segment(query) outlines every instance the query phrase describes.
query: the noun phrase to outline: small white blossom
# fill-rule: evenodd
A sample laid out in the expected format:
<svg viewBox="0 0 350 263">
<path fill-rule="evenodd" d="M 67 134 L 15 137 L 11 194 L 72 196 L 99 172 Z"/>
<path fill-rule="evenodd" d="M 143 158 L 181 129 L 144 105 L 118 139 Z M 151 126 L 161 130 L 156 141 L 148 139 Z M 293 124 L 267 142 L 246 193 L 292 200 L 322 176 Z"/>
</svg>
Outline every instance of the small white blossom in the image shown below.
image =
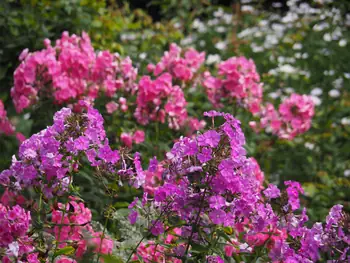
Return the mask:
<svg viewBox="0 0 350 263">
<path fill-rule="evenodd" d="M 313 89 L 312 89 L 310 94 L 314 96 L 318 96 L 322 95 L 323 91 L 321 88 L 317 87 Z"/>
<path fill-rule="evenodd" d="M 349 177 L 350 175 L 350 169 L 348 169 L 344 171 L 344 175 L 345 177 Z"/>
<path fill-rule="evenodd" d="M 326 34 L 325 33 L 323 37 L 324 41 L 329 42 L 333 39 L 332 38 L 331 34 L 327 33 Z"/>
<path fill-rule="evenodd" d="M 303 145 L 308 149 L 311 150 L 313 150 L 315 146 L 313 143 L 307 142 Z"/>
<path fill-rule="evenodd" d="M 341 47 L 345 47 L 347 45 L 347 41 L 345 39 L 341 39 L 339 42 L 339 46 Z"/>
<path fill-rule="evenodd" d="M 333 98 L 336 98 L 340 96 L 340 92 L 338 90 L 334 89 L 333 89 L 329 91 L 329 96 Z"/>
<path fill-rule="evenodd" d="M 301 47 L 303 47 L 301 43 L 296 43 L 293 45 L 293 49 L 295 50 L 299 50 L 303 48 Z"/>
<path fill-rule="evenodd" d="M 222 60 L 221 59 L 220 55 L 216 54 L 209 54 L 206 61 L 206 64 L 210 65 L 213 64 L 218 63 Z"/>
<path fill-rule="evenodd" d="M 346 125 L 350 125 L 350 117 L 345 117 L 341 119 L 341 124 L 345 126 Z"/>
<path fill-rule="evenodd" d="M 220 50 L 225 50 L 227 47 L 227 43 L 224 41 L 222 41 L 217 43 L 216 42 L 215 47 Z"/>
<path fill-rule="evenodd" d="M 321 105 L 322 101 L 319 97 L 315 96 L 311 96 L 313 95 L 310 96 L 313 101 L 313 103 L 317 106 Z"/>
</svg>

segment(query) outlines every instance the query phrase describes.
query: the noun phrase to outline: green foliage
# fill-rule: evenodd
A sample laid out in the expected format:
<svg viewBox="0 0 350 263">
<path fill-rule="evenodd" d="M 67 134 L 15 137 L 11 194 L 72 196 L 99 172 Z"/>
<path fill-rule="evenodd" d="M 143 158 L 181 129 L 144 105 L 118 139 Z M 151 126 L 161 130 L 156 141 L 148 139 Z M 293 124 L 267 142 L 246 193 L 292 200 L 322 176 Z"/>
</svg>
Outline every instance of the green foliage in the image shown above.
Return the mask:
<svg viewBox="0 0 350 263">
<path fill-rule="evenodd" d="M 98 50 L 106 49 L 130 57 L 139 68 L 144 69 L 147 64 L 157 62 L 170 43 L 174 42 L 192 46 L 209 54 L 219 54 L 222 60 L 239 54 L 253 59 L 264 82 L 265 99 L 277 105 L 282 97 L 288 95 L 288 88 L 293 88 L 296 93 L 309 94 L 316 86 L 324 92 L 319 97 L 322 103 L 316 107 L 316 113 L 311 130 L 293 141 L 282 141 L 265 133 L 255 134 L 247 124 L 254 118 L 249 114 L 235 110 L 232 105 L 226 105 L 224 111 L 233 112 L 240 118 L 248 141 L 247 152 L 256 158 L 265 173 L 266 181 L 280 183 L 286 180 L 295 180 L 303 182 L 306 193 L 303 201 L 311 208 L 308 212 L 312 219 L 322 219 L 327 212 L 330 206 L 336 203 L 341 203 L 350 211 L 350 180 L 343 172 L 350 169 L 350 126 L 342 123 L 342 119 L 350 116 L 350 79 L 345 73 L 350 73 L 350 54 L 345 47 L 340 45 L 341 38 L 350 44 L 350 32 L 344 23 L 346 10 L 350 9 L 348 1 L 336 1 L 332 6 L 322 6 L 320 10 L 332 10 L 333 5 L 339 8 L 341 20 L 333 21 L 331 17 L 314 17 L 311 22 L 301 16 L 288 27 L 274 45 L 266 47 L 266 39 L 274 35 L 274 24 L 282 24 L 280 17 L 274 20 L 273 13 L 262 10 L 255 12 L 242 12 L 242 6 L 237 5 L 222 7 L 215 6 L 215 1 L 196 0 L 176 1 L 152 1 L 152 5 L 159 5 L 163 16 L 161 22 L 154 22 L 145 11 L 140 9 L 132 10 L 126 1 L 122 6 L 118 1 L 68 0 L 41 0 L 23 1 L 5 0 L 0 2 L 0 97 L 6 104 L 8 113 L 17 130 L 28 136 L 51 124 L 52 115 L 60 106 L 52 104 L 52 101 L 40 101 L 36 108 L 24 115 L 16 115 L 12 105 L 9 91 L 13 83 L 13 72 L 19 63 L 18 56 L 25 47 L 32 51 L 41 49 L 43 38 L 58 39 L 63 31 L 79 34 L 83 31 L 89 32 L 94 47 Z M 150 124 L 146 131 L 146 140 L 144 144 L 136 146 L 135 150 L 142 152 L 145 160 L 155 155 L 162 159 L 164 152 L 170 149 L 173 139 L 181 136 L 180 132 L 169 133 L 165 124 Z M 95 219 L 102 219 L 101 210 L 107 201 L 102 198 L 105 194 L 103 187 L 94 187 L 105 183 L 92 171 L 87 169 L 80 172 L 76 179 L 80 189 L 76 189 L 90 205 Z M 104 114 L 105 99 L 101 98 L 95 105 L 105 117 L 106 129 L 112 144 L 120 146 L 119 136 L 123 129 L 133 129 L 135 122 L 131 113 L 118 113 L 112 116 Z M 210 110 L 211 106 L 203 92 L 186 90 L 189 115 L 200 118 L 203 111 Z M 14 137 L 0 136 L 0 170 L 5 169 L 10 164 L 11 156 L 17 152 L 18 145 Z M 116 210 L 123 211 L 132 198 L 141 193 L 116 185 L 108 185 L 119 195 L 111 200 Z M 329 96 L 329 92 L 335 88 L 338 79 L 341 79 L 341 96 L 337 98 Z M 325 41 L 325 36 L 340 30 L 341 36 L 337 40 Z M 291 64 L 298 71 L 292 72 L 280 72 L 282 65 Z M 329 27 L 319 31 L 313 29 L 322 22 L 327 22 Z M 104 262 L 120 262 L 118 258 L 106 257 Z M 247 29 L 257 28 L 256 32 L 249 35 Z M 301 50 L 293 48 L 295 44 L 301 44 Z M 65 248 L 57 251 L 61 255 L 66 253 Z M 198 18 L 205 26 L 199 29 Z M 198 253 L 207 248 L 195 247 Z M 278 99 L 272 98 L 274 93 L 280 94 Z M 264 47 L 262 51 L 258 51 L 257 47 Z M 109 228 L 118 228 L 112 224 Z M 266 22 L 268 26 L 260 26 Z M 330 71 L 334 74 L 324 74 Z M 226 234 L 222 232 L 224 240 Z"/>
</svg>

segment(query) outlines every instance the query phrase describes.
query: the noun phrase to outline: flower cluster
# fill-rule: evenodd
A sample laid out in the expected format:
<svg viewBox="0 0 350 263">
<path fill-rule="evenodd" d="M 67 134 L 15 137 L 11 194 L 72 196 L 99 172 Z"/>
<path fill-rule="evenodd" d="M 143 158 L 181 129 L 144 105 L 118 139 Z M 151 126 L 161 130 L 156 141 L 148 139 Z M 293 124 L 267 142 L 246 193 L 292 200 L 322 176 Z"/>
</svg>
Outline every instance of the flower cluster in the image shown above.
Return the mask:
<svg viewBox="0 0 350 263">
<path fill-rule="evenodd" d="M 7 207 L 0 203 L 0 248 L 4 248 L 7 249 L 7 257 L 4 262 L 10 262 L 10 258 L 14 257 L 16 258 L 21 255 L 25 254 L 33 249 L 32 241 L 27 234 L 29 230 L 31 219 L 30 212 L 25 211 L 23 208 L 18 205 L 11 207 Z"/>
<path fill-rule="evenodd" d="M 173 251 L 164 247 L 165 246 L 157 245 L 154 241 L 150 241 L 143 243 L 137 248 L 137 252 L 133 256 L 133 260 L 138 260 L 140 257 L 146 263 L 151 263 L 155 262 L 160 263 L 181 263 L 182 261 L 178 258 L 169 255 L 173 254 L 178 257 L 182 256 L 180 250 L 176 249 Z M 173 230 L 173 234 L 167 234 L 163 240 L 163 244 L 170 246 L 176 244 L 177 236 L 181 234 L 181 230 L 176 228 Z"/>
<path fill-rule="evenodd" d="M 26 211 L 18 205 L 11 207 L 6 206 L 0 203 L 0 249 L 6 249 L 5 254 L 1 261 L 5 263 L 16 262 L 16 258 L 21 258 L 26 259 L 28 263 L 39 263 L 39 260 L 37 258 L 38 254 L 36 253 L 29 254 L 34 248 L 32 239 L 28 235 L 31 223 L 31 217 L 30 212 Z"/>
<path fill-rule="evenodd" d="M 135 134 L 123 132 L 120 137 L 120 138 L 124 145 L 125 145 L 130 148 L 132 147 L 132 143 L 139 144 L 145 141 L 145 135 L 144 131 L 140 130 L 137 130 L 133 133 Z"/>
<path fill-rule="evenodd" d="M 101 51 L 96 54 L 91 44 L 89 36 L 84 32 L 81 37 L 74 35 L 69 36 L 68 32 L 64 32 L 61 39 L 57 40 L 54 47 L 47 38 L 44 42 L 46 48 L 40 51 L 29 53 L 28 49 L 24 50 L 20 56 L 21 63 L 14 73 L 14 86 L 11 91 L 11 95 L 16 108 L 17 112 L 21 112 L 26 108 L 35 103 L 42 97 L 49 97 L 53 96 L 54 102 L 59 104 L 71 102 L 75 102 L 80 99 L 93 100 L 97 97 L 100 91 L 104 92 L 107 96 L 111 97 L 119 89 L 131 90 L 135 88 L 134 82 L 136 78 L 137 72 L 132 66 L 130 58 L 121 59 L 118 54 L 112 54 L 108 51 Z"/>
<path fill-rule="evenodd" d="M 14 73 L 14 86 L 11 91 L 13 101 L 18 112 L 36 103 L 41 98 L 52 97 L 55 103 L 70 105 L 74 102 L 75 109 L 80 110 L 76 102 L 81 99 L 92 103 L 102 93 L 112 98 L 105 106 L 108 113 L 111 114 L 119 109 L 123 112 L 131 111 L 139 124 L 146 125 L 152 122 L 168 123 L 169 128 L 176 130 L 189 128 L 188 135 L 204 127 L 203 123 L 187 114 L 187 93 L 191 89 L 183 89 L 187 86 L 196 87 L 198 83 L 202 83 L 208 99 L 214 107 L 221 108 L 228 104 L 236 104 L 247 109 L 253 114 L 261 117 L 260 126 L 252 121 L 252 125 L 256 130 L 267 127 L 281 138 L 291 139 L 309 129 L 313 115 L 313 102 L 305 95 L 300 96 L 295 93 L 290 99 L 283 102 L 277 112 L 271 104 L 263 105 L 263 89 L 254 62 L 243 57 L 232 57 L 218 64 L 217 77 L 208 71 L 202 73 L 201 68 L 205 58 L 205 53 L 190 48 L 183 52 L 180 47 L 173 43 L 156 65 L 150 63 L 147 68 L 149 72 L 153 74 L 155 79 L 147 75 L 142 76 L 137 83 L 137 69 L 133 67 L 130 58 L 121 59 L 118 54 L 113 54 L 106 50 L 96 53 L 92 46 L 88 35 L 84 32 L 81 37 L 64 32 L 53 47 L 48 39 L 44 41 L 46 48 L 40 51 L 29 53 L 25 49 L 20 56 L 21 63 Z M 6 121 L 0 123 L 7 132 L 11 131 L 11 125 Z M 130 136 L 122 133 L 123 141 L 130 147 Z"/>
<path fill-rule="evenodd" d="M 252 60 L 248 60 L 244 57 L 233 57 L 218 64 L 218 77 L 214 77 L 208 71 L 204 73 L 202 84 L 205 88 L 210 102 L 217 108 L 222 108 L 224 105 L 221 100 L 226 99 L 232 103 L 235 99 L 236 102 L 241 104 L 254 114 L 260 112 L 263 91 L 262 87 L 262 83 L 260 83 L 260 77 L 256 70 L 256 66 Z"/>
<path fill-rule="evenodd" d="M 187 81 L 192 80 L 195 74 L 201 66 L 205 60 L 205 53 L 203 52 L 200 53 L 194 49 L 190 48 L 184 53 L 184 57 L 181 57 L 181 51 L 182 51 L 180 47 L 173 43 L 170 46 L 169 51 L 166 51 L 163 56 L 160 60 L 156 65 L 150 63 L 147 67 L 148 71 L 153 73 L 156 77 L 162 73 L 167 72 L 171 74 L 173 78 L 178 79 L 183 81 Z"/>
<path fill-rule="evenodd" d="M 6 111 L 3 103 L 1 99 L 0 101 L 0 134 L 3 133 L 7 135 L 12 135 L 14 132 L 15 131 L 14 127 L 8 119 L 7 116 L 7 111 Z"/>
<path fill-rule="evenodd" d="M 95 252 L 101 254 L 111 254 L 113 249 L 113 242 L 110 238 L 105 236 L 102 232 L 95 232 L 91 225 L 92 214 L 89 208 L 85 207 L 84 203 L 80 202 L 75 197 L 70 197 L 70 201 L 66 204 L 58 203 L 56 208 L 52 209 L 52 223 L 55 225 L 53 229 L 54 235 L 59 244 L 58 248 L 63 248 L 68 245 L 75 247 L 75 251 L 74 256 L 78 258 L 82 257 L 86 253 L 88 249 L 92 249 Z"/>
<path fill-rule="evenodd" d="M 180 87 L 172 84 L 172 77 L 169 73 L 165 73 L 153 80 L 148 76 L 143 76 L 139 82 L 138 86 L 137 105 L 134 115 L 136 119 L 140 124 L 145 125 L 149 123 L 149 121 L 158 121 L 162 123 L 167 119 L 170 128 L 178 130 L 183 125 L 184 125 L 187 118 L 187 112 L 186 107 L 187 103 L 185 99 L 184 94 Z"/>
<path fill-rule="evenodd" d="M 124 179 L 136 180 L 138 176 L 127 164 L 124 160 L 118 162 L 121 158 L 118 150 L 112 150 L 109 145 L 103 125 L 103 119 L 98 111 L 86 105 L 86 103 L 81 103 L 83 107 L 87 107 L 86 113 L 74 113 L 68 108 L 64 108 L 56 113 L 54 117 L 54 124 L 46 129 L 32 136 L 21 144 L 19 151 L 19 159 L 14 158 L 10 169 L 0 172 L 0 183 L 9 188 L 15 190 L 20 190 L 24 187 L 29 187 L 31 186 L 39 188 L 44 192 L 46 197 L 51 197 L 54 195 L 60 195 L 67 190 L 73 179 L 73 174 L 79 170 L 80 161 L 82 156 L 85 156 L 92 167 L 98 167 L 100 171 L 104 171 L 123 175 Z M 140 140 L 142 135 L 134 138 Z M 127 174 L 123 173 L 127 170 Z"/>
<path fill-rule="evenodd" d="M 273 134 L 277 134 L 280 138 L 292 140 L 296 135 L 304 133 L 311 128 L 312 117 L 314 116 L 314 103 L 311 97 L 306 95 L 301 95 L 294 93 L 290 97 L 286 98 L 280 105 L 278 110 L 278 112 L 272 104 L 268 103 L 263 109 L 261 113 L 262 116 L 258 125 L 256 122 L 251 122 L 250 124 L 257 132 L 262 128 L 272 132 Z"/>
<path fill-rule="evenodd" d="M 162 239 L 166 233 L 166 229 L 171 229 L 175 226 L 181 230 L 180 234 L 182 242 L 177 242 L 176 246 L 172 246 L 173 251 L 183 251 L 180 256 L 204 261 L 205 256 L 213 253 L 218 254 L 205 259 L 209 262 L 222 262 L 224 256 L 229 257 L 233 255 L 247 254 L 256 257 L 258 253 L 264 253 L 274 262 L 314 262 L 318 260 L 321 252 L 328 252 L 342 259 L 346 258 L 350 239 L 350 234 L 346 228 L 349 223 L 339 205 L 334 207 L 327 218 L 325 227 L 321 223 L 317 223 L 311 228 L 307 228 L 305 224 L 308 220 L 305 208 L 300 215 L 294 213 L 300 208 L 299 194 L 304 192 L 299 183 L 291 181 L 285 182 L 286 190 L 281 190 L 271 184 L 265 189 L 263 185 L 263 175 L 256 161 L 247 157 L 244 149 L 245 139 L 238 120 L 227 114 L 212 111 L 204 114 L 212 118 L 222 116 L 225 120 L 224 124 L 215 129 L 213 128 L 194 138 L 181 138 L 167 155 L 166 168 L 162 173 L 164 182 L 154 190 L 154 196 L 147 199 L 148 205 L 158 211 L 158 219 L 150 222 L 150 231 L 153 236 L 158 236 L 158 242 L 162 243 Z M 227 244 L 220 255 L 217 250 L 212 250 L 213 236 L 217 236 L 218 242 L 226 240 Z M 132 205 L 133 223 L 137 220 L 137 212 Z M 224 232 L 228 229 L 232 232 L 228 235 Z M 143 211 L 145 205 L 143 200 Z"/>
</svg>

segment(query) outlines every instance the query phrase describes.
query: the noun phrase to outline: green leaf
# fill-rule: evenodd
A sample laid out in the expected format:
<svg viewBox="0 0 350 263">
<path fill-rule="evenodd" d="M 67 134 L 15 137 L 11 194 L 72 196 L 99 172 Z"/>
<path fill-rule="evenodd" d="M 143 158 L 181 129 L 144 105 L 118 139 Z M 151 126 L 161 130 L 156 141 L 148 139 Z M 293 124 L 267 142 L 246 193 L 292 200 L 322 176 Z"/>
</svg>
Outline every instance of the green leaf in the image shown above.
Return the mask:
<svg viewBox="0 0 350 263">
<path fill-rule="evenodd" d="M 192 250 L 200 252 L 207 252 L 208 250 L 208 248 L 202 245 L 195 243 L 193 243 L 191 244 Z"/>
<path fill-rule="evenodd" d="M 56 251 L 54 255 L 54 257 L 56 257 L 62 255 L 72 255 L 75 251 L 75 249 L 71 246 L 67 246 L 63 248 Z"/>
<path fill-rule="evenodd" d="M 119 257 L 112 255 L 101 255 L 101 257 L 104 261 L 106 263 L 124 263 L 124 261 Z"/>
</svg>

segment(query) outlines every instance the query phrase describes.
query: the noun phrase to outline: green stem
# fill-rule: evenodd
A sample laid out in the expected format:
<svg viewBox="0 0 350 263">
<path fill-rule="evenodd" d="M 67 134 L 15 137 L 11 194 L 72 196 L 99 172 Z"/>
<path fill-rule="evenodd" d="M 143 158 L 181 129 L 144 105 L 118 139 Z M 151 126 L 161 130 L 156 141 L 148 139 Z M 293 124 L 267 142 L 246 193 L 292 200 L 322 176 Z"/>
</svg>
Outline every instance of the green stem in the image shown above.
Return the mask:
<svg viewBox="0 0 350 263">
<path fill-rule="evenodd" d="M 98 254 L 96 262 L 97 263 L 99 262 L 101 249 L 102 248 L 102 244 L 105 234 L 107 226 L 109 220 L 109 216 L 107 216 L 105 222 L 103 230 L 100 241 L 100 245 L 99 247 Z"/>
<path fill-rule="evenodd" d="M 200 216 L 203 206 L 206 193 L 207 189 L 206 187 L 201 198 L 201 201 L 200 208 L 196 217 L 195 221 L 195 225 L 197 225 L 199 221 Z M 187 262 L 188 258 L 188 252 L 190 244 L 192 241 L 194 233 L 194 227 L 192 224 L 192 227 L 190 237 L 187 244 L 186 249 L 184 254 L 186 257 L 184 262 Z"/>
</svg>

